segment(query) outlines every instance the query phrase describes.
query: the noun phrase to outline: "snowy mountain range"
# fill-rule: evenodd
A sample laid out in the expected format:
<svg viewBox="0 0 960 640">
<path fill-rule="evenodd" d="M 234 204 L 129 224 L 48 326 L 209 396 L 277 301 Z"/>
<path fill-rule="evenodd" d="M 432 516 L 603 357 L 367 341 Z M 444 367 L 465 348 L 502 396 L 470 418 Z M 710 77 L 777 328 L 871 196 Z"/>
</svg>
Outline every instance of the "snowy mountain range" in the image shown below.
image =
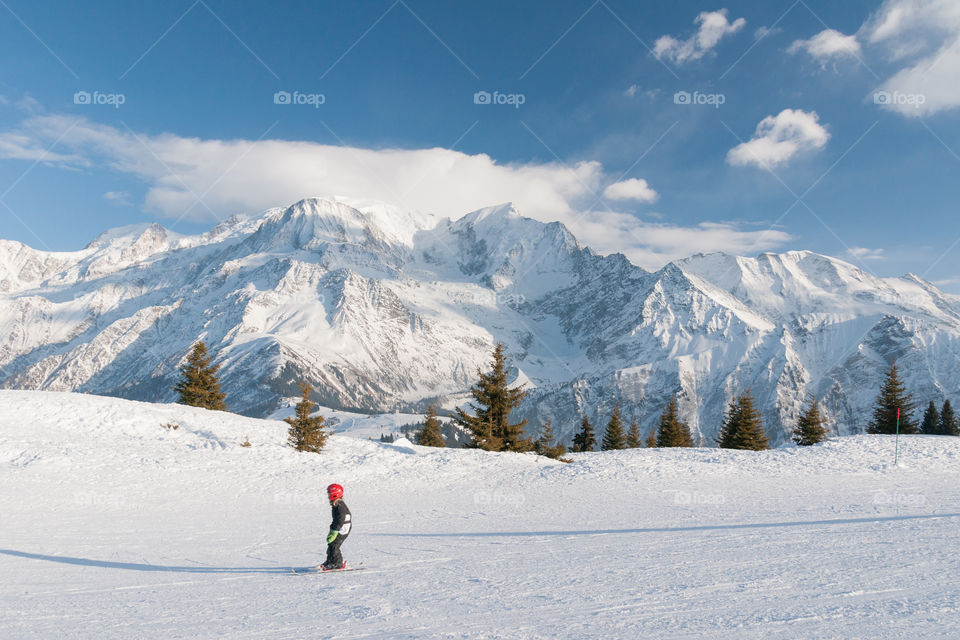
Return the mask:
<svg viewBox="0 0 960 640">
<path fill-rule="evenodd" d="M 711 444 L 731 396 L 749 388 L 757 399 L 773 442 L 784 442 L 808 393 L 817 393 L 840 434 L 862 432 L 885 369 L 896 359 L 918 401 L 955 397 L 960 389 L 960 303 L 915 275 L 881 279 L 840 260 L 804 251 L 745 258 L 721 254 L 697 255 L 648 272 L 619 255 L 600 256 L 581 246 L 563 225 L 526 219 L 510 205 L 489 207 L 452 220 L 372 202 L 319 197 L 265 212 L 260 218 L 234 217 L 201 236 L 181 236 L 154 224 L 111 229 L 77 252 L 47 252 L 0 239 L 0 384 L 2 388 L 77 391 L 155 401 L 171 401 L 178 367 L 194 341 L 204 339 L 222 368 L 221 377 L 231 410 L 254 416 L 270 415 L 304 378 L 315 386 L 315 400 L 328 407 L 366 412 L 420 411 L 433 400 L 448 408 L 462 402 L 478 368 L 487 369 L 494 342 L 505 342 L 516 379 L 532 391 L 520 412 L 536 425 L 551 417 L 557 434 L 568 438 L 582 412 L 605 421 L 615 402 L 649 430 L 671 395 L 677 394 L 681 411 L 702 443 Z"/>
</svg>

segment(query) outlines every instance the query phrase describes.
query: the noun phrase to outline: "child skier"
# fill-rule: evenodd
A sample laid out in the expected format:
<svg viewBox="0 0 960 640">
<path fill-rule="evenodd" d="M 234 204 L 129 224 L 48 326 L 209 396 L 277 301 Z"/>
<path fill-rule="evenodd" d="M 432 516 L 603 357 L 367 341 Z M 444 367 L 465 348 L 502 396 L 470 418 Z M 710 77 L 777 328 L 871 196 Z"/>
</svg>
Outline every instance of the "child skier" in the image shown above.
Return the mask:
<svg viewBox="0 0 960 640">
<path fill-rule="evenodd" d="M 344 488 L 338 484 L 332 484 L 327 487 L 328 496 L 332 510 L 332 521 L 328 535 L 326 539 L 328 544 L 326 562 L 321 565 L 322 571 L 341 570 L 347 566 L 341 555 L 340 548 L 351 530 L 351 513 L 342 499 Z"/>
</svg>

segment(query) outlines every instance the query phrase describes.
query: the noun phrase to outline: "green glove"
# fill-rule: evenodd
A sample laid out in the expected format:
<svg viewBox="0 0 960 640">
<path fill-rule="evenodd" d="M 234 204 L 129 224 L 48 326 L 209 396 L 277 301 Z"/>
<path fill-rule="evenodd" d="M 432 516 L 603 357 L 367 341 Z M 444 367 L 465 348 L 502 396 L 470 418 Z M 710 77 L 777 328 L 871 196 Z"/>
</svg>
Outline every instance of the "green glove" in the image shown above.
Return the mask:
<svg viewBox="0 0 960 640">
<path fill-rule="evenodd" d="M 335 541 L 339 534 L 339 531 L 333 530 L 331 530 L 328 534 L 327 538 L 326 539 L 327 543 L 329 544 Z"/>
</svg>

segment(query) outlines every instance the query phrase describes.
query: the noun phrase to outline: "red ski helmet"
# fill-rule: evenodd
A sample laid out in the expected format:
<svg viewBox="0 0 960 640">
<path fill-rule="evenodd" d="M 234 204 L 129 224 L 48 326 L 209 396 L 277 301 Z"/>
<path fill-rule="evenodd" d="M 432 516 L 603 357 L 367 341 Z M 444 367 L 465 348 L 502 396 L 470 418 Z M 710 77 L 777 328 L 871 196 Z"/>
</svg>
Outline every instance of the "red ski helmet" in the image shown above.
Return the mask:
<svg viewBox="0 0 960 640">
<path fill-rule="evenodd" d="M 342 486 L 338 484 L 332 484 L 327 487 L 327 492 L 330 501 L 335 500 L 340 498 L 344 495 L 344 490 Z"/>
</svg>

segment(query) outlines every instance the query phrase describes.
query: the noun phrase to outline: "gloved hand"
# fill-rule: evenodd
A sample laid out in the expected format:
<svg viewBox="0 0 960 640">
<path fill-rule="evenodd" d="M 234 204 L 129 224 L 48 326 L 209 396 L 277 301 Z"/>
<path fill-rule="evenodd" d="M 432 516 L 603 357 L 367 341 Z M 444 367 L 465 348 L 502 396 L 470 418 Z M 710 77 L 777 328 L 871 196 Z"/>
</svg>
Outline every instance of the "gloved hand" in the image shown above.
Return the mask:
<svg viewBox="0 0 960 640">
<path fill-rule="evenodd" d="M 339 536 L 339 531 L 334 530 L 330 530 L 326 539 L 327 543 L 329 544 L 335 541 L 338 536 Z"/>
</svg>

